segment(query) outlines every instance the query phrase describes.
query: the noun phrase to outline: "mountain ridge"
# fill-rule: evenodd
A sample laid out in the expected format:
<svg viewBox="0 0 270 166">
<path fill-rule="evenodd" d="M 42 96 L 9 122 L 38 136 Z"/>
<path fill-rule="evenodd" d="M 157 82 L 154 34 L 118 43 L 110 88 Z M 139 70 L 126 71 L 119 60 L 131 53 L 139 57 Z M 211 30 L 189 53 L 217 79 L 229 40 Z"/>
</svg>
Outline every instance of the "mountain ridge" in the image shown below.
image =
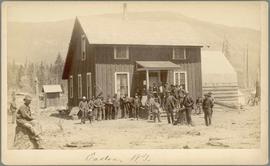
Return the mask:
<svg viewBox="0 0 270 166">
<path fill-rule="evenodd" d="M 250 73 L 253 77 L 258 73 L 257 68 L 259 64 L 260 48 L 260 31 L 244 27 L 233 27 L 225 25 L 212 23 L 185 16 L 181 14 L 170 12 L 127 12 L 127 19 L 135 20 L 154 21 L 164 20 L 169 21 L 180 21 L 185 22 L 193 26 L 193 27 L 200 36 L 201 40 L 204 40 L 210 46 L 210 50 L 221 50 L 226 42 L 227 50 L 227 57 L 237 72 L 240 80 L 244 78 L 244 67 L 245 65 L 243 61 L 244 56 L 248 53 L 250 62 Z M 20 63 L 24 63 L 27 56 L 32 62 L 44 61 L 53 64 L 59 52 L 65 60 L 74 24 L 75 16 L 74 19 L 66 19 L 59 21 L 35 22 L 13 22 L 15 21 L 8 22 L 8 37 L 7 41 L 8 47 L 8 62 L 15 60 Z M 98 17 L 111 19 L 122 17 L 122 13 L 116 13 L 112 14 L 107 14 L 87 16 L 82 17 L 88 17 L 89 19 Z"/>
</svg>

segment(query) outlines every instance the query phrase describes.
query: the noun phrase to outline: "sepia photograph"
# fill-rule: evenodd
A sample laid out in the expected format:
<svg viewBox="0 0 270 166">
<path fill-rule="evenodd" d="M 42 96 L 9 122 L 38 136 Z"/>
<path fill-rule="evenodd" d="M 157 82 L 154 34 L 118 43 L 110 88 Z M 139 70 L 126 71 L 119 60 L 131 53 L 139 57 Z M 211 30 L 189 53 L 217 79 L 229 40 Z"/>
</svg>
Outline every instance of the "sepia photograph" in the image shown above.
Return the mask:
<svg viewBox="0 0 270 166">
<path fill-rule="evenodd" d="M 35 1 L 30 2 L 4 1 L 2 5 L 2 47 L 1 59 L 2 93 L 1 130 L 2 160 L 4 164 L 25 165 L 64 164 L 144 164 L 169 164 L 268 164 L 268 24 L 268 3 L 263 1 L 171 1 L 167 2 L 157 1 L 75 1 Z"/>
</svg>

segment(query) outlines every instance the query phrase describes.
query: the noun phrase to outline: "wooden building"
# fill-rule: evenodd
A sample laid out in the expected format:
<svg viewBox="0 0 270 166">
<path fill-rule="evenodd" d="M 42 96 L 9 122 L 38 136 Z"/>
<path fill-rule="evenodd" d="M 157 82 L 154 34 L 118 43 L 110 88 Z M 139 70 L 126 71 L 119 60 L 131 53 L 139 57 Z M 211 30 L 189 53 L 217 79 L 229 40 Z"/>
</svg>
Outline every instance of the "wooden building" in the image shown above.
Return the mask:
<svg viewBox="0 0 270 166">
<path fill-rule="evenodd" d="M 199 40 L 197 33 L 193 30 L 194 28 L 185 23 L 177 22 L 159 21 L 148 21 L 113 18 L 108 19 L 99 17 L 95 18 L 81 17 L 83 18 L 76 18 L 67 55 L 62 78 L 68 80 L 69 95 L 68 100 L 70 106 L 76 106 L 84 95 L 88 98 L 102 92 L 104 97 L 108 95 L 112 96 L 115 94 L 133 96 L 137 88 L 141 89 L 145 86 L 148 89 L 154 82 L 158 83 L 181 84 L 187 89 L 194 98 L 202 95 L 201 60 L 201 48 L 203 44 L 198 42 Z"/>
<path fill-rule="evenodd" d="M 62 89 L 60 85 L 43 85 L 42 90 L 42 91 L 44 95 L 44 107 L 46 108 L 52 106 L 59 106 L 60 102 L 60 93 L 62 93 Z"/>
</svg>

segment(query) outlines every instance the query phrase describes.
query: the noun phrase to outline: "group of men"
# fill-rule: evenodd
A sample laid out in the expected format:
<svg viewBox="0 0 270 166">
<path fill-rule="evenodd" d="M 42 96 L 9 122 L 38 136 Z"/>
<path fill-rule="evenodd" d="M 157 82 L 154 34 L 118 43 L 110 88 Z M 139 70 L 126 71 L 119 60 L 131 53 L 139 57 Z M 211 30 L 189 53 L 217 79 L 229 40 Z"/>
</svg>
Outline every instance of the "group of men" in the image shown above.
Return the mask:
<svg viewBox="0 0 270 166">
<path fill-rule="evenodd" d="M 118 101 L 116 94 L 112 99 L 109 95 L 105 101 L 104 98 L 100 95 L 96 97 L 97 98 L 93 97 L 87 101 L 86 97 L 84 95 L 83 97 L 79 104 L 79 110 L 78 115 L 81 120 L 81 123 L 84 124 L 86 120 L 89 120 L 90 122 L 91 123 L 96 120 L 96 121 L 107 120 L 116 119 L 118 118 L 119 104 L 119 99 Z"/>
<path fill-rule="evenodd" d="M 149 91 L 142 93 L 136 93 L 134 97 L 128 97 L 126 94 L 118 98 L 116 93 L 112 98 L 108 95 L 105 100 L 100 94 L 96 98 L 92 97 L 88 102 L 85 96 L 79 104 L 79 108 L 80 110 L 78 114 L 79 118 L 81 118 L 81 123 L 84 124 L 86 120 L 89 120 L 91 124 L 95 119 L 96 121 L 107 120 L 122 118 L 134 118 L 138 120 L 140 118 L 145 118 L 156 121 L 161 122 L 160 114 L 163 109 L 167 114 L 167 119 L 169 124 L 182 124 L 187 123 L 187 125 L 193 125 L 191 115 L 194 109 L 198 110 L 198 115 L 203 110 L 205 117 L 205 122 L 206 126 L 211 125 L 211 120 L 213 109 L 214 101 L 211 96 L 211 92 L 204 95 L 204 98 L 200 97 L 196 99 L 196 104 L 188 92 L 180 85 L 170 85 L 167 83 L 157 86 L 154 82 Z M 142 103 L 142 97 L 146 95 L 147 99 L 144 105 Z"/>
<path fill-rule="evenodd" d="M 181 124 L 186 123 L 189 125 L 193 125 L 191 116 L 192 110 L 196 109 L 195 110 L 197 114 L 200 114 L 203 109 L 205 121 L 206 126 L 211 125 L 212 114 L 213 114 L 214 99 L 211 92 L 204 94 L 204 97 L 198 97 L 195 104 L 193 99 L 190 95 L 189 92 L 184 89 L 182 85 L 170 85 L 166 82 L 163 86 L 161 83 L 158 87 L 155 82 L 148 93 L 148 99 L 147 106 L 151 105 L 148 110 L 154 114 L 154 117 L 158 117 L 158 120 L 160 115 L 158 110 L 165 110 L 167 114 L 167 119 L 169 124 L 171 123 L 175 125 L 180 123 Z M 157 107 L 156 106 L 155 102 L 159 104 L 160 109 L 152 109 Z"/>
</svg>

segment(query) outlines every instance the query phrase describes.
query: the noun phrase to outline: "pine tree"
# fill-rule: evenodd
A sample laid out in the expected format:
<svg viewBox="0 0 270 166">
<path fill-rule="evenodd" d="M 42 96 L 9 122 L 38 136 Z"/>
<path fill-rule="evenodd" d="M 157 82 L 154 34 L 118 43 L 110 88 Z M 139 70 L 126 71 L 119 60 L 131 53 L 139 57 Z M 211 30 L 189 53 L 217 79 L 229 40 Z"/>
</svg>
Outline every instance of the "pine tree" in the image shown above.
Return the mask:
<svg viewBox="0 0 270 166">
<path fill-rule="evenodd" d="M 63 69 L 64 63 L 63 59 L 60 53 L 58 53 L 58 55 L 54 64 L 55 73 L 56 77 L 56 83 L 59 84 L 61 83 L 61 78 Z"/>
<path fill-rule="evenodd" d="M 18 70 L 17 73 L 16 84 L 18 88 L 19 86 L 20 90 L 23 86 L 22 83 L 22 78 L 24 75 L 24 69 L 22 65 L 20 65 Z"/>
<path fill-rule="evenodd" d="M 39 82 L 39 86 L 41 89 L 42 85 L 44 85 L 46 79 L 45 76 L 45 67 L 43 62 L 42 60 L 38 68 L 37 77 Z"/>
<path fill-rule="evenodd" d="M 34 83 L 35 79 L 35 75 L 34 70 L 35 72 L 34 65 L 35 64 L 31 63 L 28 65 L 27 72 L 27 76 L 29 84 L 31 88 L 31 92 L 32 91 L 36 90 L 34 89 L 35 87 L 35 81 Z"/>
</svg>

